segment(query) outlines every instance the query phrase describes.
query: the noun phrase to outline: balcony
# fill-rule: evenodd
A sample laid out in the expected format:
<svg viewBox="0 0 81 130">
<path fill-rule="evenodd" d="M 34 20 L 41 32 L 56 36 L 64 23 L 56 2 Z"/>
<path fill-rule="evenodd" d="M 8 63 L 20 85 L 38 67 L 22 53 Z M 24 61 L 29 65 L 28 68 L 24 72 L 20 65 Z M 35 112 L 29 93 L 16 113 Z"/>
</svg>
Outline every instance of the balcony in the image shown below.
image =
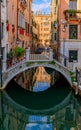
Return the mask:
<svg viewBox="0 0 81 130">
<path fill-rule="evenodd" d="M 68 20 L 77 20 L 81 19 L 81 10 L 64 10 L 65 19 Z"/>
</svg>

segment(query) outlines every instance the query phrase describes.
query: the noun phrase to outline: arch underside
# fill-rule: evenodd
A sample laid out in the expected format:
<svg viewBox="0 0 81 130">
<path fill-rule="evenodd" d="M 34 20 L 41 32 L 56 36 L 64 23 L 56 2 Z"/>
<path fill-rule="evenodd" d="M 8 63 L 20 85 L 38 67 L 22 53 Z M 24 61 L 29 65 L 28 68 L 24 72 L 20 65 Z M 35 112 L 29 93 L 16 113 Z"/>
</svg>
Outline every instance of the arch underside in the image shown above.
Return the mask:
<svg viewBox="0 0 81 130">
<path fill-rule="evenodd" d="M 5 88 L 9 81 L 10 82 L 11 79 L 14 78 L 18 74 L 22 72 L 32 68 L 39 67 L 39 66 L 42 66 L 42 67 L 47 67 L 56 71 L 63 75 L 65 77 L 69 84 L 71 85 L 73 83 L 71 82 L 71 78 L 69 73 L 69 70 L 66 69 L 66 71 L 63 71 L 62 68 L 59 67 L 58 69 L 57 65 L 51 65 L 51 64 L 45 63 L 45 64 L 38 64 L 38 63 L 34 63 L 33 65 L 31 65 L 28 67 L 26 66 L 23 68 L 23 64 L 22 67 L 21 66 L 19 66 L 20 67 L 20 69 L 18 68 L 18 72 L 17 72 L 17 69 L 13 69 L 12 73 L 10 72 L 10 74 L 9 75 L 8 74 L 6 78 L 9 77 L 9 79 L 6 80 L 5 83 L 3 83 L 3 88 Z M 68 73 L 66 73 L 67 71 Z M 11 74 L 13 74 L 11 75 Z M 65 68 L 64 68 L 65 69 Z"/>
<path fill-rule="evenodd" d="M 54 65 L 46 63 L 43 64 L 35 63 L 32 65 L 30 65 L 30 66 L 23 69 L 22 69 L 21 73 L 22 72 L 29 69 L 41 66 L 44 67 L 54 70 L 58 72 L 64 76 L 71 86 L 71 80 L 69 72 L 69 69 L 68 71 L 66 67 L 66 72 L 65 70 L 64 72 L 65 68 L 63 69 L 64 68 L 60 68 L 64 66 L 59 65 L 60 67 L 58 67 L 57 63 L 56 65 Z M 69 78 L 68 76 L 69 73 Z M 68 73 L 67 74 L 67 72 L 68 72 Z"/>
<path fill-rule="evenodd" d="M 64 79 L 62 79 L 60 78 L 58 82 L 56 82 L 54 86 L 52 86 L 46 90 L 41 92 L 31 92 L 27 90 L 26 90 L 20 86 L 13 80 L 10 81 L 7 86 L 5 92 L 4 90 L 4 94 L 8 100 L 8 103 L 11 104 L 12 107 L 19 110 L 20 111 L 26 114 L 45 115 L 49 115 L 53 114 L 57 111 L 61 109 L 63 107 L 68 103 L 69 103 L 71 97 L 71 93 L 69 92 L 71 92 L 70 87 L 68 82 L 66 82 L 65 86 L 62 81 L 63 80 L 64 82 Z"/>
</svg>

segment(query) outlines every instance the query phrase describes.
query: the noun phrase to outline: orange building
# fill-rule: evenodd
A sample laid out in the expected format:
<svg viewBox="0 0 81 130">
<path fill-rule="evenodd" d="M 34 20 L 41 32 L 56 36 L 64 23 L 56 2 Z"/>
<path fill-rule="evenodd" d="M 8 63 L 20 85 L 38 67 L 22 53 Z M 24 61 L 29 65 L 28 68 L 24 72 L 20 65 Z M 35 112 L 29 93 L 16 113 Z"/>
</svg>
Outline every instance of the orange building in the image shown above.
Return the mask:
<svg viewBox="0 0 81 130">
<path fill-rule="evenodd" d="M 31 16 L 32 18 L 31 12 L 32 14 L 31 7 L 32 0 L 26 0 L 28 1 L 24 0 L 25 1 L 17 0 L 8 0 L 7 3 L 7 9 L 6 7 L 7 11 L 6 10 L 7 14 L 7 19 L 6 17 L 7 25 L 6 24 L 7 28 L 6 29 L 7 35 L 8 51 L 12 49 L 13 47 L 18 46 L 25 48 L 29 46 L 31 46 L 32 42 L 32 30 L 31 32 L 32 28 L 31 30 L 32 26 L 32 20 Z"/>
</svg>

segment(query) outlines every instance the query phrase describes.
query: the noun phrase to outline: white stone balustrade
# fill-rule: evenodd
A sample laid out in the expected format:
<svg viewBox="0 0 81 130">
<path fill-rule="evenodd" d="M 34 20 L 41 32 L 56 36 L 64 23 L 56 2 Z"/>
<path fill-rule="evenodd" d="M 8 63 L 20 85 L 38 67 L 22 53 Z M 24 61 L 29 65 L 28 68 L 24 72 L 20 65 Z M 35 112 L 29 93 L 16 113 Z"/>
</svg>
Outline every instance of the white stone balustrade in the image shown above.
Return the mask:
<svg viewBox="0 0 81 130">
<path fill-rule="evenodd" d="M 29 46 L 27 50 L 26 48 L 26 61 L 29 61 L 30 52 L 30 48 Z"/>
<path fill-rule="evenodd" d="M 54 60 L 55 64 L 48 64 L 51 62 L 48 62 L 53 60 L 53 52 L 51 48 L 49 51 L 49 57 L 47 58 L 45 54 L 30 54 L 30 49 L 29 47 L 26 51 L 26 60 L 24 60 L 16 64 L 9 68 L 4 72 L 3 73 L 3 87 L 1 88 L 5 88 L 6 84 L 15 76 L 20 73 L 28 69 L 35 67 L 41 66 L 48 67 L 54 69 L 64 75 L 65 78 L 66 76 L 66 78 L 71 85 L 71 77 L 69 71 L 69 69 L 65 67 L 60 63 L 58 61 Z M 33 61 L 32 65 L 28 66 L 27 65 L 28 62 L 32 62 Z M 40 63 L 43 62 L 45 63 Z M 35 63 L 37 64 L 34 64 Z"/>
<path fill-rule="evenodd" d="M 50 47 L 49 56 L 49 60 L 53 60 L 53 51 Z"/>
</svg>

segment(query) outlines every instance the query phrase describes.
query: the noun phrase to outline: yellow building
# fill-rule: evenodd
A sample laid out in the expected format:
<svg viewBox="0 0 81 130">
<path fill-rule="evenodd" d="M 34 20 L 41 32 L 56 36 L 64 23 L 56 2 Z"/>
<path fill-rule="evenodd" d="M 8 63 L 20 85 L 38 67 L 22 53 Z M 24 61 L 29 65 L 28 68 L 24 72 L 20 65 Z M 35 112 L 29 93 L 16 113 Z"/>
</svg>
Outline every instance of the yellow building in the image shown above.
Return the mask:
<svg viewBox="0 0 81 130">
<path fill-rule="evenodd" d="M 39 38 L 38 44 L 41 46 L 50 46 L 51 30 L 51 18 L 49 14 L 41 14 L 39 10 L 36 14 L 33 14 L 33 17 L 36 23 L 37 25 L 38 23 L 39 29 L 39 34 L 38 32 Z"/>
</svg>

